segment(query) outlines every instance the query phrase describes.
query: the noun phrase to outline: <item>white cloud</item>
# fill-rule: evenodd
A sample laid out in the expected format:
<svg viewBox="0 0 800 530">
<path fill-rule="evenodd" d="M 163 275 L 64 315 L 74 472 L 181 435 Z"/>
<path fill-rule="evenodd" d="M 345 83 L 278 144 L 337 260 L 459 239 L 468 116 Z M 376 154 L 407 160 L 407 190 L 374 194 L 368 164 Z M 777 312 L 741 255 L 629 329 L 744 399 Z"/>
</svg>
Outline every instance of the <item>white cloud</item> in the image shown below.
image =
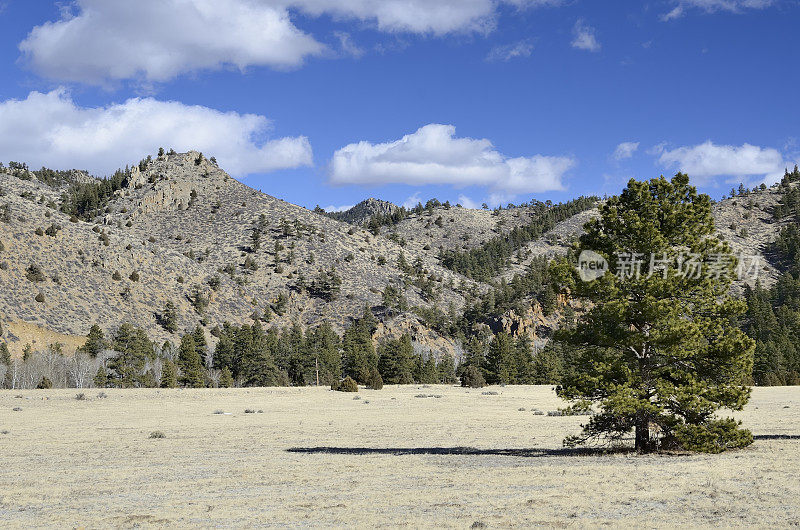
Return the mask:
<svg viewBox="0 0 800 530">
<path fill-rule="evenodd" d="M 723 11 L 733 13 L 742 13 L 749 9 L 765 9 L 775 4 L 777 0 L 676 0 L 674 8 L 660 17 L 664 21 L 673 20 L 684 16 L 689 9 L 696 9 L 711 13 Z"/>
<path fill-rule="evenodd" d="M 252 66 L 264 66 L 281 69 L 300 67 L 306 58 L 324 53 L 327 48 L 311 35 L 297 28 L 290 15 L 297 11 L 312 17 L 327 15 L 340 19 L 360 21 L 386 32 L 402 32 L 440 36 L 454 32 L 490 32 L 495 26 L 498 6 L 503 3 L 523 8 L 557 4 L 560 0 L 227 0 L 223 3 L 213 0 L 73 0 L 62 12 L 60 20 L 36 26 L 19 46 L 24 58 L 34 71 L 49 78 L 100 85 L 119 80 L 166 81 L 184 73 L 233 67 L 243 69 Z M 357 49 L 341 35 L 335 35 L 344 51 L 352 54 Z"/>
<path fill-rule="evenodd" d="M 270 121 L 263 116 L 220 111 L 203 106 L 188 106 L 178 102 L 136 98 L 104 107 L 87 108 L 76 105 L 65 90 L 59 89 L 47 93 L 31 92 L 26 99 L 0 101 L 0 160 L 18 160 L 27 162 L 31 167 L 75 168 L 86 169 L 95 174 L 104 175 L 113 172 L 117 167 L 136 162 L 148 154 L 154 154 L 160 146 L 181 151 L 196 149 L 216 158 L 222 168 L 238 176 L 312 164 L 311 147 L 306 137 L 289 137 L 271 140 L 265 138 L 271 127 Z"/>
<path fill-rule="evenodd" d="M 662 146 L 654 148 L 660 154 L 658 161 L 662 166 L 687 173 L 698 184 L 714 183 L 715 177 L 723 176 L 749 178 L 756 177 L 758 181 L 773 183 L 781 178 L 787 165 L 782 154 L 776 149 L 756 146 L 744 143 L 742 146 L 716 145 L 709 140 L 701 144 L 668 150 Z"/>
<path fill-rule="evenodd" d="M 328 206 L 323 208 L 326 212 L 330 213 L 339 212 L 343 212 L 349 210 L 355 206 L 356 205 L 342 205 L 340 206 L 330 205 Z"/>
<path fill-rule="evenodd" d="M 364 55 L 365 51 L 354 42 L 350 34 L 346 32 L 335 32 L 334 35 L 339 41 L 341 51 L 344 55 L 358 58 Z"/>
<path fill-rule="evenodd" d="M 596 32 L 593 27 L 586 25 L 585 21 L 578 19 L 573 29 L 573 34 L 574 38 L 572 42 L 572 47 L 578 49 L 594 52 L 600 51 L 601 46 L 596 37 Z"/>
<path fill-rule="evenodd" d="M 618 145 L 615 150 L 613 156 L 614 160 L 619 160 L 628 159 L 632 157 L 634 153 L 638 150 L 640 143 L 638 142 L 623 142 Z"/>
<path fill-rule="evenodd" d="M 473 209 L 479 209 L 479 204 L 463 194 L 458 196 L 458 204 L 461 204 L 464 208 Z"/>
<path fill-rule="evenodd" d="M 429 124 L 397 141 L 375 144 L 364 141 L 348 145 L 334 153 L 331 165 L 331 182 L 338 184 L 378 184 L 399 183 L 411 185 L 446 184 L 461 187 L 474 185 L 487 187 L 492 192 L 510 195 L 557 190 L 563 189 L 562 176 L 576 164 L 572 158 L 537 155 L 530 157 L 509 158 L 499 153 L 488 139 L 455 138 L 455 127 L 451 125 Z"/>
<path fill-rule="evenodd" d="M 136 79 L 141 78 L 148 81 L 166 81 L 182 73 L 231 66 L 243 69 L 251 65 L 263 65 L 279 68 L 288 68 L 300 66 L 306 57 L 322 53 L 324 46 L 293 25 L 285 8 L 254 0 L 228 0 L 223 7 L 213 0 L 76 0 L 76 15 L 64 14 L 60 20 L 35 27 L 20 45 L 23 55 L 34 70 L 47 77 L 79 82 L 101 84 L 108 80 Z"/>
<path fill-rule="evenodd" d="M 421 203 L 420 192 L 416 192 L 410 196 L 400 205 L 407 209 L 411 209 L 415 207 L 420 201 Z"/>
<path fill-rule="evenodd" d="M 529 57 L 533 50 L 533 45 L 528 41 L 521 41 L 516 43 L 507 45 L 499 46 L 492 48 L 486 58 L 487 61 L 503 61 L 505 62 L 515 58 L 520 58 Z"/>
</svg>

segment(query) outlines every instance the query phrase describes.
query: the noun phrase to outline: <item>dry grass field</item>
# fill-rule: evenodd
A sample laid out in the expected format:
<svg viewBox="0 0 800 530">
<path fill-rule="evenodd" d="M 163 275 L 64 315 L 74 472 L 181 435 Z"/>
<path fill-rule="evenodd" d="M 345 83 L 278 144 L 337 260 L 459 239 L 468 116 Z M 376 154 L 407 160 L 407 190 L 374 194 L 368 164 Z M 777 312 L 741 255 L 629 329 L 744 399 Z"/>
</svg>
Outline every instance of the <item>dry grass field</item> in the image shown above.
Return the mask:
<svg viewBox="0 0 800 530">
<path fill-rule="evenodd" d="M 536 415 L 532 410 L 551 411 L 562 405 L 549 387 L 493 387 L 481 390 L 415 385 L 348 394 L 317 388 L 196 390 L 105 390 L 107 397 L 99 399 L 97 389 L 85 390 L 86 400 L 76 400 L 76 390 L 0 391 L 0 520 L 4 527 L 156 527 L 219 526 L 428 527 L 629 526 L 800 526 L 800 388 L 759 388 L 741 417 L 758 438 L 751 448 L 719 455 L 639 456 L 633 454 L 589 455 L 560 451 L 562 437 L 577 430 L 582 418 Z M 150 439 L 152 431 L 163 431 L 165 439 Z"/>
</svg>

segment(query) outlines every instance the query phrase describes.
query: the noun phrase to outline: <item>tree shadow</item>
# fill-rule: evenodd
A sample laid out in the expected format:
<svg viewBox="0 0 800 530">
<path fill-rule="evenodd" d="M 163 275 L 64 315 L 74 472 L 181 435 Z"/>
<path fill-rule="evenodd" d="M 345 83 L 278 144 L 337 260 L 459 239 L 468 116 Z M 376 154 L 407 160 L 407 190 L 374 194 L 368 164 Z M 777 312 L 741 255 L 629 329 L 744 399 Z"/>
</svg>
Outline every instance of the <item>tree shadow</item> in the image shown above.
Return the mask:
<svg viewBox="0 0 800 530">
<path fill-rule="evenodd" d="M 800 440 L 800 435 L 796 434 L 763 434 L 759 435 L 753 435 L 754 440 Z"/>
<path fill-rule="evenodd" d="M 360 447 L 344 447 L 321 446 L 317 447 L 293 447 L 285 450 L 291 453 L 324 454 L 355 455 L 359 456 L 378 455 L 390 455 L 394 456 L 415 455 L 458 456 L 502 456 L 532 458 L 537 457 L 572 456 L 600 456 L 614 454 L 623 454 L 635 452 L 630 448 L 567 448 L 555 449 L 533 448 L 511 448 L 483 449 L 459 446 L 455 447 L 382 447 L 378 448 Z"/>
</svg>

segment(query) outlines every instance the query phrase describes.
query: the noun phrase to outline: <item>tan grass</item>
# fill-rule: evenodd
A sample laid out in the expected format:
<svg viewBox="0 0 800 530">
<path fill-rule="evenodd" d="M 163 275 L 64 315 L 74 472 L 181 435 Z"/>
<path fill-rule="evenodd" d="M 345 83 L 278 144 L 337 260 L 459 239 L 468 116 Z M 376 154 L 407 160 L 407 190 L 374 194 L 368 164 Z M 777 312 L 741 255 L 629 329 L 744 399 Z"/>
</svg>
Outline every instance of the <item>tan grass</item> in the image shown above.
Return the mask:
<svg viewBox="0 0 800 530">
<path fill-rule="evenodd" d="M 75 400 L 75 390 L 0 391 L 0 432 L 0 455 L 0 519 L 10 527 L 312 526 L 337 527 L 468 527 L 478 520 L 492 528 L 516 526 L 704 526 L 717 525 L 786 526 L 800 523 L 800 439 L 758 439 L 750 449 L 720 455 L 640 456 L 629 454 L 582 456 L 557 454 L 563 436 L 576 431 L 583 418 L 534 415 L 533 410 L 551 411 L 562 405 L 549 387 L 495 387 L 498 396 L 456 387 L 415 385 L 358 392 L 361 399 L 322 388 L 188 390 L 105 390 L 108 398 L 97 398 L 98 390 L 86 390 L 87 401 Z M 757 389 L 741 417 L 755 435 L 800 436 L 800 388 Z M 369 448 L 349 454 L 339 452 L 287 452 L 288 448 Z M 464 447 L 487 451 L 460 450 L 461 454 L 441 455 L 439 448 Z M 388 449 L 427 449 L 413 454 L 386 454 Z M 152 431 L 163 431 L 165 439 L 149 439 Z M 422 392 L 442 398 L 417 399 Z M 263 410 L 263 414 L 245 414 L 245 409 Z"/>
</svg>

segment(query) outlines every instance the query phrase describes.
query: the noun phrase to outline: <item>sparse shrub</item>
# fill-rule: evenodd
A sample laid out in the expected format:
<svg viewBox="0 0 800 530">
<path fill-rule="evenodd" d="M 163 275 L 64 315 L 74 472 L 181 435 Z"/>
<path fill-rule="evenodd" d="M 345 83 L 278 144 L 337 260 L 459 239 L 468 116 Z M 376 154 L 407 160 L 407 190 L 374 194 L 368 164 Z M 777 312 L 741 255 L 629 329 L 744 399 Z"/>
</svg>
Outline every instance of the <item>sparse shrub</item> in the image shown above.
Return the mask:
<svg viewBox="0 0 800 530">
<path fill-rule="evenodd" d="M 38 265 L 32 264 L 26 269 L 26 277 L 29 281 L 34 282 L 40 282 L 45 281 L 46 277 L 44 273 Z"/>
<path fill-rule="evenodd" d="M 75 399 L 79 401 L 86 400 L 86 395 L 83 393 L 78 393 L 75 398 Z"/>
<path fill-rule="evenodd" d="M 487 385 L 483 376 L 478 369 L 473 364 L 466 367 L 461 376 L 461 386 L 471 388 L 481 388 Z"/>
<path fill-rule="evenodd" d="M 152 439 L 162 439 L 166 438 L 166 435 L 161 431 L 154 431 L 150 433 L 149 438 Z"/>
<path fill-rule="evenodd" d="M 358 392 L 358 386 L 356 382 L 351 377 L 347 376 L 341 381 L 337 383 L 332 384 L 331 389 L 336 391 L 345 392 Z"/>
</svg>

